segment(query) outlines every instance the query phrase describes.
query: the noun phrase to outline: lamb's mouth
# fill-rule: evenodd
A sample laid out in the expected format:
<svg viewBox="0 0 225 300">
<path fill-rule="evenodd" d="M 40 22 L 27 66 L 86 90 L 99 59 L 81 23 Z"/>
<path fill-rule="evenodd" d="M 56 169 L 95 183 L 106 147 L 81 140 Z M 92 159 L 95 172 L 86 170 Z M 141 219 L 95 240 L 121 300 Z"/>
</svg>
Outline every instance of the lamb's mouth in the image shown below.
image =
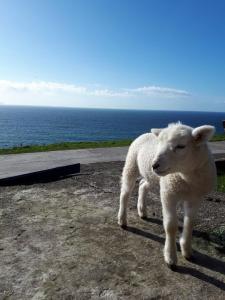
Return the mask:
<svg viewBox="0 0 225 300">
<path fill-rule="evenodd" d="M 156 170 L 152 171 L 154 172 L 159 176 L 164 176 L 169 174 L 169 168 L 162 170 Z"/>
</svg>

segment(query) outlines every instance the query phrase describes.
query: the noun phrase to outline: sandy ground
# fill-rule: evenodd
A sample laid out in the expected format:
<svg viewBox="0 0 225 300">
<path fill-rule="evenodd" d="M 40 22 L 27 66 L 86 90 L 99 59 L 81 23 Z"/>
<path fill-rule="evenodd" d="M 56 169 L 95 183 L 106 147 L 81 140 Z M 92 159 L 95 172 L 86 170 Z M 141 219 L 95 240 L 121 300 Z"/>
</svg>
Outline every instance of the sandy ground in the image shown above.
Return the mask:
<svg viewBox="0 0 225 300">
<path fill-rule="evenodd" d="M 49 182 L 20 186 L 0 187 L 0 299 L 66 299 L 111 299 L 225 299 L 225 247 L 224 238 L 225 218 L 225 195 L 220 193 L 213 194 L 206 198 L 201 207 L 195 229 L 193 243 L 195 259 L 192 263 L 185 260 L 178 254 L 178 268 L 176 272 L 169 270 L 164 263 L 162 254 L 164 241 L 160 200 L 157 195 L 150 194 L 148 200 L 148 220 L 142 220 L 137 215 L 136 209 L 137 189 L 135 191 L 129 204 L 129 225 L 126 231 L 121 229 L 117 224 L 116 218 L 119 202 L 120 178 L 123 162 L 101 163 L 81 166 L 81 174 L 53 182 Z M 182 220 L 182 213 L 179 209 L 179 219 Z"/>
</svg>

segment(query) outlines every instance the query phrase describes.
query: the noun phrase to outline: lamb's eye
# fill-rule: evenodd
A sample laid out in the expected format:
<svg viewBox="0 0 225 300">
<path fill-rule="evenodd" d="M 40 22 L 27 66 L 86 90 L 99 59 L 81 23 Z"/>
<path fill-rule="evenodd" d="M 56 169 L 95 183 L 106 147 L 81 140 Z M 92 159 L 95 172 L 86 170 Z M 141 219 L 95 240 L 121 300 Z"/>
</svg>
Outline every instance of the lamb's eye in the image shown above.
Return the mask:
<svg viewBox="0 0 225 300">
<path fill-rule="evenodd" d="M 184 149 L 185 147 L 185 145 L 178 145 L 175 147 L 175 151 L 176 150 Z"/>
</svg>

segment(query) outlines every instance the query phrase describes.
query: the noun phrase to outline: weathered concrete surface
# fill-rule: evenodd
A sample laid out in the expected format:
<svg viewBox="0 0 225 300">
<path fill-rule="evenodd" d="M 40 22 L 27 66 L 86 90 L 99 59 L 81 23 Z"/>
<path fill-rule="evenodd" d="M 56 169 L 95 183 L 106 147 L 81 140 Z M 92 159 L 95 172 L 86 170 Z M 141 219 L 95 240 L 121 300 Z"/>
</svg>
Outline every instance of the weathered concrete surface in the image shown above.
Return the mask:
<svg viewBox="0 0 225 300">
<path fill-rule="evenodd" d="M 225 263 L 223 243 L 212 239 L 208 232 L 216 232 L 224 226 L 225 214 L 225 198 L 223 194 L 214 194 L 207 198 L 201 207 L 194 237 L 195 262 L 184 261 L 179 252 L 179 264 L 177 272 L 173 272 L 164 265 L 162 252 L 164 240 L 164 233 L 162 225 L 161 206 L 158 196 L 151 194 L 148 200 L 149 208 L 149 218 L 145 221 L 138 218 L 136 210 L 137 189 L 133 194 L 129 207 L 129 226 L 127 231 L 121 230 L 117 224 L 116 216 L 118 211 L 119 185 L 120 177 L 123 163 L 119 162 L 82 166 L 82 170 L 80 175 L 59 181 L 25 186 L 0 187 L 0 299 L 55 299 L 108 299 L 202 299 L 225 299 Z M 180 212 L 179 219 L 183 218 Z"/>
<path fill-rule="evenodd" d="M 215 158 L 218 159 L 225 158 L 225 141 L 219 141 L 217 142 L 213 142 L 209 143 L 211 149 L 213 153 Z"/>
<path fill-rule="evenodd" d="M 0 155 L 0 179 L 40 171 L 57 167 L 79 163 L 86 164 L 100 162 L 120 161 L 124 161 L 127 153 L 128 147 L 115 147 L 111 148 L 104 148 L 90 149 L 74 150 L 54 151 L 34 153 L 4 155 Z M 225 142 L 213 142 L 209 144 L 216 159 L 225 158 Z"/>
<path fill-rule="evenodd" d="M 102 148 L 90 149 L 72 150 L 54 151 L 20 154 L 0 155 L 0 179 L 23 174 L 29 174 L 29 173 L 57 167 L 79 163 L 84 164 L 94 163 L 99 162 L 120 161 L 124 161 L 126 156 L 127 151 L 128 147 L 112 147 L 110 148 Z"/>
</svg>

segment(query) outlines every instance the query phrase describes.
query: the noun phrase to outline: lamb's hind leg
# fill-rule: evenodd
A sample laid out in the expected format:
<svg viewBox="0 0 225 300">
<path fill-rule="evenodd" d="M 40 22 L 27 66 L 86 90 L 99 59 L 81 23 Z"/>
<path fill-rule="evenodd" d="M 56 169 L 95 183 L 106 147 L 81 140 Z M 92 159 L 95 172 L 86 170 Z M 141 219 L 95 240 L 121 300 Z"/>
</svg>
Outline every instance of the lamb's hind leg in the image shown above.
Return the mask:
<svg viewBox="0 0 225 300">
<path fill-rule="evenodd" d="M 127 224 L 127 207 L 128 201 L 135 184 L 138 173 L 138 169 L 136 165 L 136 162 L 131 162 L 132 165 L 130 165 L 126 164 L 123 171 L 121 185 L 120 202 L 120 206 L 118 214 L 118 223 L 121 227 L 125 227 Z"/>
<path fill-rule="evenodd" d="M 182 254 L 186 259 L 190 259 L 192 254 L 192 249 L 191 245 L 192 235 L 194 220 L 196 216 L 200 201 L 185 201 L 184 204 L 184 219 L 183 230 L 182 235 L 180 239 L 180 245 Z"/>
<path fill-rule="evenodd" d="M 142 218 L 146 218 L 147 216 L 146 198 L 147 191 L 149 190 L 150 186 L 148 182 L 144 179 L 143 178 L 140 182 L 139 186 L 138 201 L 137 205 L 138 215 Z"/>
</svg>

